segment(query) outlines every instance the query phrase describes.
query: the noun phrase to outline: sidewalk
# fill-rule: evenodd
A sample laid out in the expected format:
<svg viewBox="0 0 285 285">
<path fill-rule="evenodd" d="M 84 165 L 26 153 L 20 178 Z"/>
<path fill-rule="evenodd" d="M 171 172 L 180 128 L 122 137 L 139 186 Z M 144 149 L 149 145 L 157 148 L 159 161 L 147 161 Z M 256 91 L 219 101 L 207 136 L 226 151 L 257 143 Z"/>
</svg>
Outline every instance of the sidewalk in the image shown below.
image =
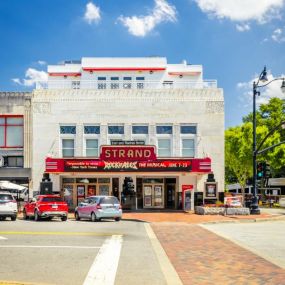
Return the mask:
<svg viewBox="0 0 285 285">
<path fill-rule="evenodd" d="M 221 237 L 195 224 L 185 224 L 178 223 L 174 226 L 170 223 L 152 223 L 151 225 L 157 237 L 164 249 L 168 257 L 178 274 L 184 285 L 192 285 L 221 284 L 225 285 L 248 284 L 253 285 L 266 284 L 276 285 L 285 284 L 285 271 L 277 266 L 228 240 Z"/>
<path fill-rule="evenodd" d="M 208 223 L 231 222 L 254 222 L 271 220 L 278 219 L 285 219 L 285 215 L 274 215 L 267 213 L 263 213 L 259 215 L 235 216 L 210 215 L 197 215 L 193 213 L 187 213 L 180 211 L 182 212 L 129 212 L 123 213 L 123 220 L 136 220 L 148 222 L 152 223 L 155 222 L 178 222 L 195 224 L 204 223 Z"/>
</svg>

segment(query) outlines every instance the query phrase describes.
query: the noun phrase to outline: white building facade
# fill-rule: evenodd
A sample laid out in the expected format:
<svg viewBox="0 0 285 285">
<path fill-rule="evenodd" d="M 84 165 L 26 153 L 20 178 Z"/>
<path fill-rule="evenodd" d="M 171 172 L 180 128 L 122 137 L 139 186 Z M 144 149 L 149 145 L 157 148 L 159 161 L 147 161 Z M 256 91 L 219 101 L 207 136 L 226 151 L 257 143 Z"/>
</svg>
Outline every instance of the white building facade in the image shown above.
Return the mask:
<svg viewBox="0 0 285 285">
<path fill-rule="evenodd" d="M 59 65 L 48 66 L 48 82 L 38 82 L 32 98 L 33 146 L 33 191 L 39 191 L 43 173 L 48 173 L 53 183 L 53 190 L 61 193 L 72 208 L 89 195 L 116 195 L 123 203 L 127 194 L 124 189 L 124 182 L 131 180 L 135 190 L 129 198 L 130 208 L 167 208 L 176 209 L 182 207 L 184 189 L 190 191 L 187 197 L 190 202 L 189 206 L 192 210 L 197 201 L 215 201 L 224 190 L 224 101 L 222 89 L 218 88 L 215 80 L 203 81 L 203 70 L 201 65 L 190 65 L 185 62 L 178 64 L 168 64 L 166 58 L 84 58 L 77 62 L 69 62 Z M 208 190 L 206 186 L 209 173 L 214 175 L 215 181 Z"/>
</svg>

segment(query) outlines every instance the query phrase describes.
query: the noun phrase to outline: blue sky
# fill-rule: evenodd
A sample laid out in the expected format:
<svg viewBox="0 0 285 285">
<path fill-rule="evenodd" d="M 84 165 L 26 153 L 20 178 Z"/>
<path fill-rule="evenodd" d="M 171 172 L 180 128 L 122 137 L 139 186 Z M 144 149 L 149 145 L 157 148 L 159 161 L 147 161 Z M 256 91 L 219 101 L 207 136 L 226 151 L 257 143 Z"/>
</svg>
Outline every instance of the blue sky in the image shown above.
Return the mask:
<svg viewBox="0 0 285 285">
<path fill-rule="evenodd" d="M 46 64 L 55 64 L 64 60 L 78 59 L 88 56 L 166 56 L 169 63 L 178 63 L 185 59 L 188 63 L 204 65 L 204 79 L 218 79 L 218 87 L 224 88 L 225 102 L 225 115 L 226 127 L 240 124 L 243 116 L 251 112 L 251 81 L 262 71 L 264 64 L 272 74 L 270 78 L 283 76 L 285 72 L 285 0 L 118 0 L 96 0 L 92 1 L 74 0 L 0 0 L 0 67 L 0 91 L 17 91 L 32 90 L 34 81 L 45 76 Z M 259 102 L 264 102 L 273 96 L 282 96 L 279 87 L 282 82 L 278 82 L 262 92 Z"/>
</svg>

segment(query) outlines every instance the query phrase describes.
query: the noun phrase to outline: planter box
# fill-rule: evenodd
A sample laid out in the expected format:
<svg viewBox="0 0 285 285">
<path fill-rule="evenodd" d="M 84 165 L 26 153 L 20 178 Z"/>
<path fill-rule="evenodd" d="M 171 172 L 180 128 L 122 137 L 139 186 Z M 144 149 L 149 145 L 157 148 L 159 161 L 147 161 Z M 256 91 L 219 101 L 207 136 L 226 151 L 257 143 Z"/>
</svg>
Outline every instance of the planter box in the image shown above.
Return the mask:
<svg viewBox="0 0 285 285">
<path fill-rule="evenodd" d="M 250 212 L 249 208 L 233 208 L 215 207 L 208 207 L 196 206 L 195 209 L 195 213 L 199 215 L 249 215 L 250 213 Z"/>
</svg>

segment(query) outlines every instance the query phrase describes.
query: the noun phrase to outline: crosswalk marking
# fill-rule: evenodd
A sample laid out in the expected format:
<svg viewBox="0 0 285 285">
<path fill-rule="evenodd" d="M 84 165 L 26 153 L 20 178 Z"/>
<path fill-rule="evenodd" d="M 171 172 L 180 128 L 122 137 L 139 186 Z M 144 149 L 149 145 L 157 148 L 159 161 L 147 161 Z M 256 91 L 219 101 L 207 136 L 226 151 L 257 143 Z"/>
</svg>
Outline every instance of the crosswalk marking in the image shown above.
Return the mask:
<svg viewBox="0 0 285 285">
<path fill-rule="evenodd" d="M 21 245 L 0 245 L 0 248 L 60 248 L 65 249 L 63 248 L 74 249 L 98 249 L 101 247 L 91 246 L 51 246 L 39 245 L 35 246 Z"/>
<path fill-rule="evenodd" d="M 85 279 L 83 285 L 89 285 L 93 284 L 100 285 L 112 285 L 115 283 L 115 279 L 121 251 L 122 243 L 123 242 L 122 235 L 114 235 L 110 238 L 106 239 L 106 240 L 99 251 Z"/>
<path fill-rule="evenodd" d="M 0 240 L 7 240 L 7 238 L 5 237 L 0 236 Z"/>
</svg>

